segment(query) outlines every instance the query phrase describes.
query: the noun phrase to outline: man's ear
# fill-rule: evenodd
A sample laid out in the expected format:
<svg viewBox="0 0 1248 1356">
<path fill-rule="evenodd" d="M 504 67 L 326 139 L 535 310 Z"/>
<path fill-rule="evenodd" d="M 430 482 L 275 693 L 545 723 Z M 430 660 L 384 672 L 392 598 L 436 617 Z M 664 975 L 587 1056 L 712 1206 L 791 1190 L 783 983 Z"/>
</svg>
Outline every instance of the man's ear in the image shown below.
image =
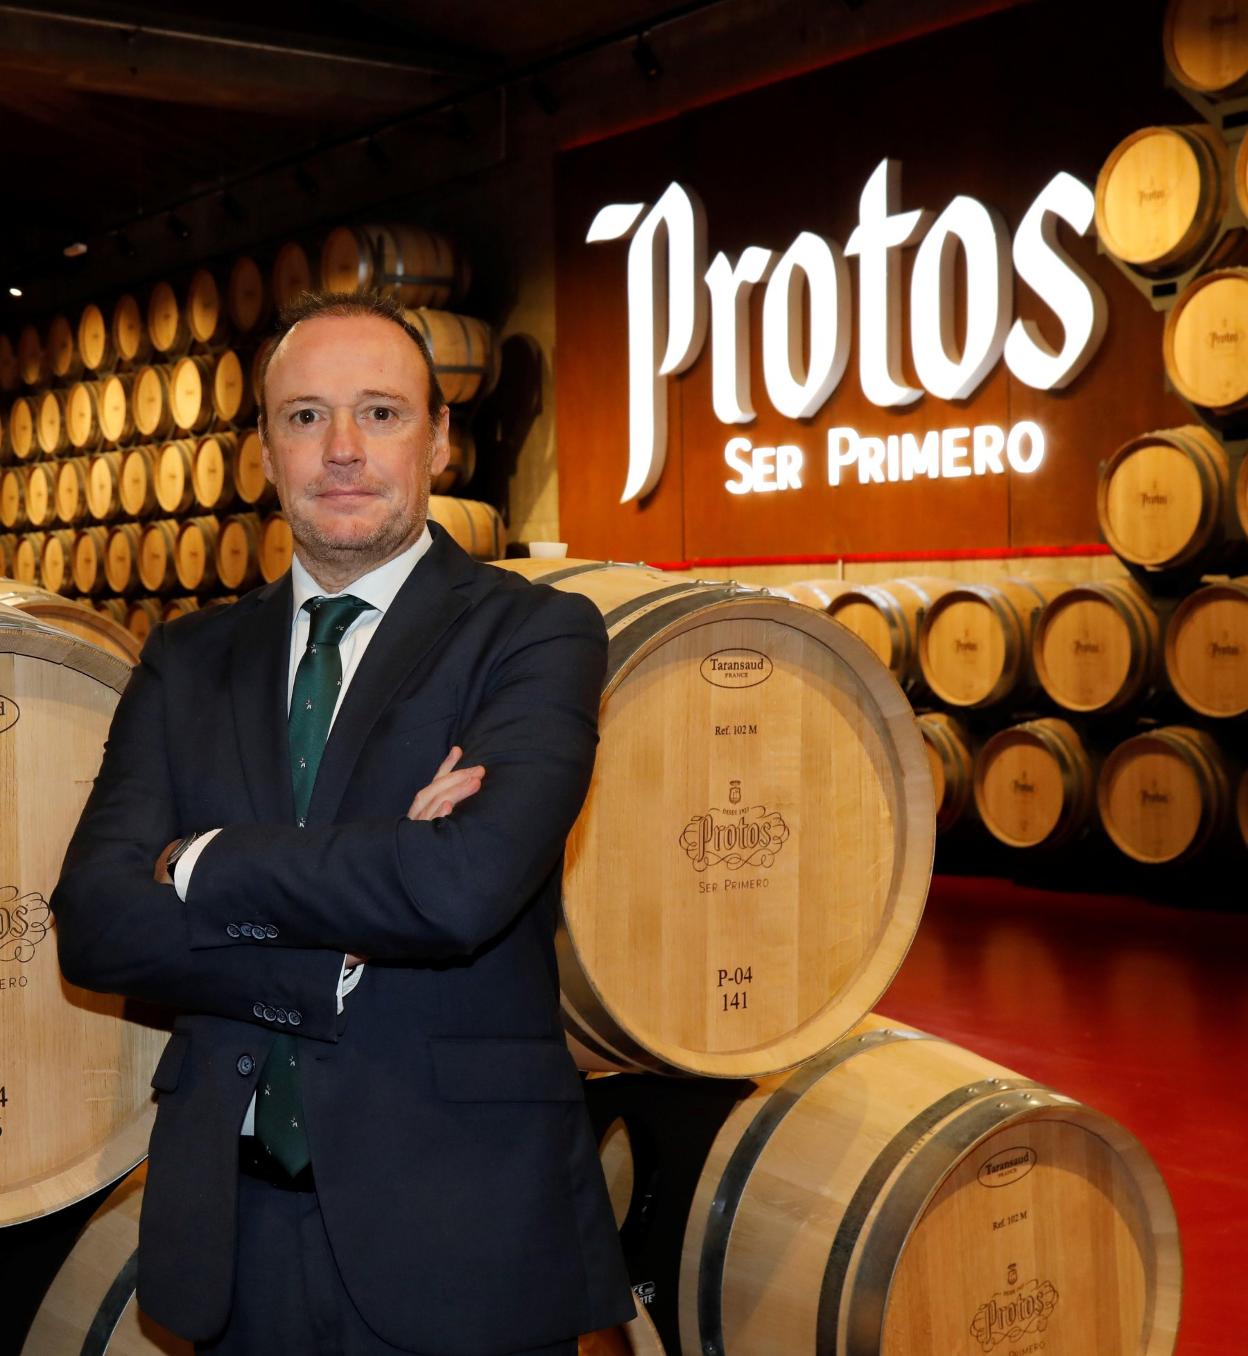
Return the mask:
<svg viewBox="0 0 1248 1356">
<path fill-rule="evenodd" d="M 447 467 L 450 457 L 449 434 L 449 407 L 444 404 L 434 422 L 430 466 L 430 478 L 436 477 Z"/>
<path fill-rule="evenodd" d="M 276 480 L 271 452 L 267 438 L 265 423 L 261 421 L 257 425 L 257 430 L 261 445 L 262 457 L 262 467 L 267 480 L 271 483 L 276 484 Z"/>
</svg>

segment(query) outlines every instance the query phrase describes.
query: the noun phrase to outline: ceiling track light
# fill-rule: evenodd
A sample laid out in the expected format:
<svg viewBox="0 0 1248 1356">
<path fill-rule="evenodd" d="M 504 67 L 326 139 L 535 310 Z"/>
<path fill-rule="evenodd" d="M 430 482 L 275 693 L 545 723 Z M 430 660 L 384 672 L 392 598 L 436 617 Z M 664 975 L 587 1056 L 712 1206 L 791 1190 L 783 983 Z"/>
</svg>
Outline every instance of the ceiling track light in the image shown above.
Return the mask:
<svg viewBox="0 0 1248 1356">
<path fill-rule="evenodd" d="M 24 294 L 21 288 L 14 286 L 10 286 L 8 290 L 9 295 L 15 298 L 19 298 Z"/>
<path fill-rule="evenodd" d="M 76 241 L 64 247 L 63 251 L 63 255 L 68 258 L 76 258 L 86 254 L 88 251 L 88 247 L 86 243 L 80 241 Z"/>
</svg>

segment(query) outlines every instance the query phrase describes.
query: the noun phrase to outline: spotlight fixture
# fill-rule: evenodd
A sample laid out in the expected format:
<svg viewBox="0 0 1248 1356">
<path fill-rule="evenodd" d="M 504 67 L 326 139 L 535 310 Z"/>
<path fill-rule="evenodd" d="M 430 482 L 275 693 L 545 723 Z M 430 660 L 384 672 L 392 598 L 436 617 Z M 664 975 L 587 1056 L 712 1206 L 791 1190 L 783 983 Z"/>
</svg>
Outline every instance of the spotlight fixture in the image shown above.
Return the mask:
<svg viewBox="0 0 1248 1356">
<path fill-rule="evenodd" d="M 79 241 L 70 244 L 63 248 L 63 255 L 68 258 L 75 258 L 84 255 L 88 252 L 88 247 L 86 243 Z"/>
<path fill-rule="evenodd" d="M 642 33 L 637 36 L 632 53 L 634 61 L 643 75 L 649 82 L 657 79 L 662 73 L 662 68 L 657 56 L 646 35 Z"/>
<path fill-rule="evenodd" d="M 16 286 L 11 286 L 8 290 L 11 297 L 20 298 L 23 294 L 22 289 Z"/>
<path fill-rule="evenodd" d="M 190 229 L 182 219 L 175 213 L 170 213 L 166 219 L 166 223 L 171 233 L 179 240 L 186 240 L 190 234 Z"/>
</svg>

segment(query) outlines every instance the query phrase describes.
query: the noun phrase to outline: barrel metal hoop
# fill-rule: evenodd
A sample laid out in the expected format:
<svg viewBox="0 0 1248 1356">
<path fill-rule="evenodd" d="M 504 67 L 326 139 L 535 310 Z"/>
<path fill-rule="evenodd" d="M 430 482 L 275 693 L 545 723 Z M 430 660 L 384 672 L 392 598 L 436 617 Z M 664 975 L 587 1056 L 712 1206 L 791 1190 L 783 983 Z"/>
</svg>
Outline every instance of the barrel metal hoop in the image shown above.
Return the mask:
<svg viewBox="0 0 1248 1356">
<path fill-rule="evenodd" d="M 702 610 L 730 600 L 733 596 L 728 589 L 708 589 L 687 583 L 671 586 L 663 592 L 680 595 L 669 602 L 644 614 L 635 621 L 627 624 L 609 640 L 607 669 L 604 692 L 613 687 L 630 661 L 638 657 L 648 644 L 669 626 Z M 645 598 L 636 601 L 628 610 L 647 605 Z"/>
<path fill-rule="evenodd" d="M 662 599 L 687 594 L 697 586 L 687 581 L 681 581 L 621 604 L 604 615 L 604 623 L 608 631 L 619 625 L 630 615 L 641 607 L 648 606 Z"/>
<path fill-rule="evenodd" d="M 536 578 L 534 582 L 543 584 L 552 585 L 565 579 L 582 574 L 600 570 L 607 567 L 601 562 L 589 562 L 564 567 Z"/>
<path fill-rule="evenodd" d="M 111 1340 L 125 1310 L 136 1294 L 138 1271 L 138 1252 L 137 1247 L 120 1269 L 101 1301 L 84 1337 L 79 1356 L 106 1356 Z"/>
<path fill-rule="evenodd" d="M 927 1201 L 964 1152 L 993 1127 L 1008 1118 L 998 1105 L 1001 1095 L 1026 1091 L 1036 1094 L 1046 1091 L 1028 1079 L 980 1080 L 958 1088 L 923 1110 L 897 1133 L 865 1173 L 847 1207 L 828 1256 L 818 1305 L 815 1356 L 875 1356 L 881 1348 L 887 1295 L 906 1240 Z M 846 1345 L 837 1346 L 846 1275 L 856 1250 L 862 1253 L 848 1312 Z M 908 1156 L 911 1160 L 898 1179 L 870 1229 L 865 1247 L 858 1249 L 862 1232 L 889 1179 Z M 938 1124 L 978 1101 L 982 1104 L 933 1135 Z"/>
<path fill-rule="evenodd" d="M 841 1040 L 824 1055 L 794 1072 L 768 1099 L 742 1135 L 725 1166 L 711 1204 L 699 1262 L 697 1289 L 698 1329 L 703 1356 L 724 1356 L 723 1309 L 723 1279 L 727 1252 L 736 1215 L 748 1181 L 767 1144 L 783 1120 L 811 1088 L 827 1074 L 857 1055 L 894 1042 L 935 1039 L 924 1032 L 884 1029 Z"/>
</svg>

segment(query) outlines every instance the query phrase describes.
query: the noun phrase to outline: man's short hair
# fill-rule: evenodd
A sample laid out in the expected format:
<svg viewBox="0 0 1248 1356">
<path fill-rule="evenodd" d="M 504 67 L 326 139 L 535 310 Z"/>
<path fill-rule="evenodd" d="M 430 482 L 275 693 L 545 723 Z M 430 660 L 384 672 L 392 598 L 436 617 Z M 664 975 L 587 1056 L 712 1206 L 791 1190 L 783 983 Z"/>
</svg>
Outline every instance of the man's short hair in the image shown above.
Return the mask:
<svg viewBox="0 0 1248 1356">
<path fill-rule="evenodd" d="M 428 343 L 421 332 L 408 318 L 403 307 L 395 298 L 376 292 L 304 291 L 280 309 L 275 327 L 268 341 L 256 376 L 258 423 L 262 430 L 266 422 L 265 385 L 269 365 L 279 344 L 298 323 L 322 316 L 339 317 L 375 316 L 393 323 L 407 335 L 419 350 L 428 374 L 428 410 L 430 419 L 436 421 L 446 403 Z"/>
</svg>

